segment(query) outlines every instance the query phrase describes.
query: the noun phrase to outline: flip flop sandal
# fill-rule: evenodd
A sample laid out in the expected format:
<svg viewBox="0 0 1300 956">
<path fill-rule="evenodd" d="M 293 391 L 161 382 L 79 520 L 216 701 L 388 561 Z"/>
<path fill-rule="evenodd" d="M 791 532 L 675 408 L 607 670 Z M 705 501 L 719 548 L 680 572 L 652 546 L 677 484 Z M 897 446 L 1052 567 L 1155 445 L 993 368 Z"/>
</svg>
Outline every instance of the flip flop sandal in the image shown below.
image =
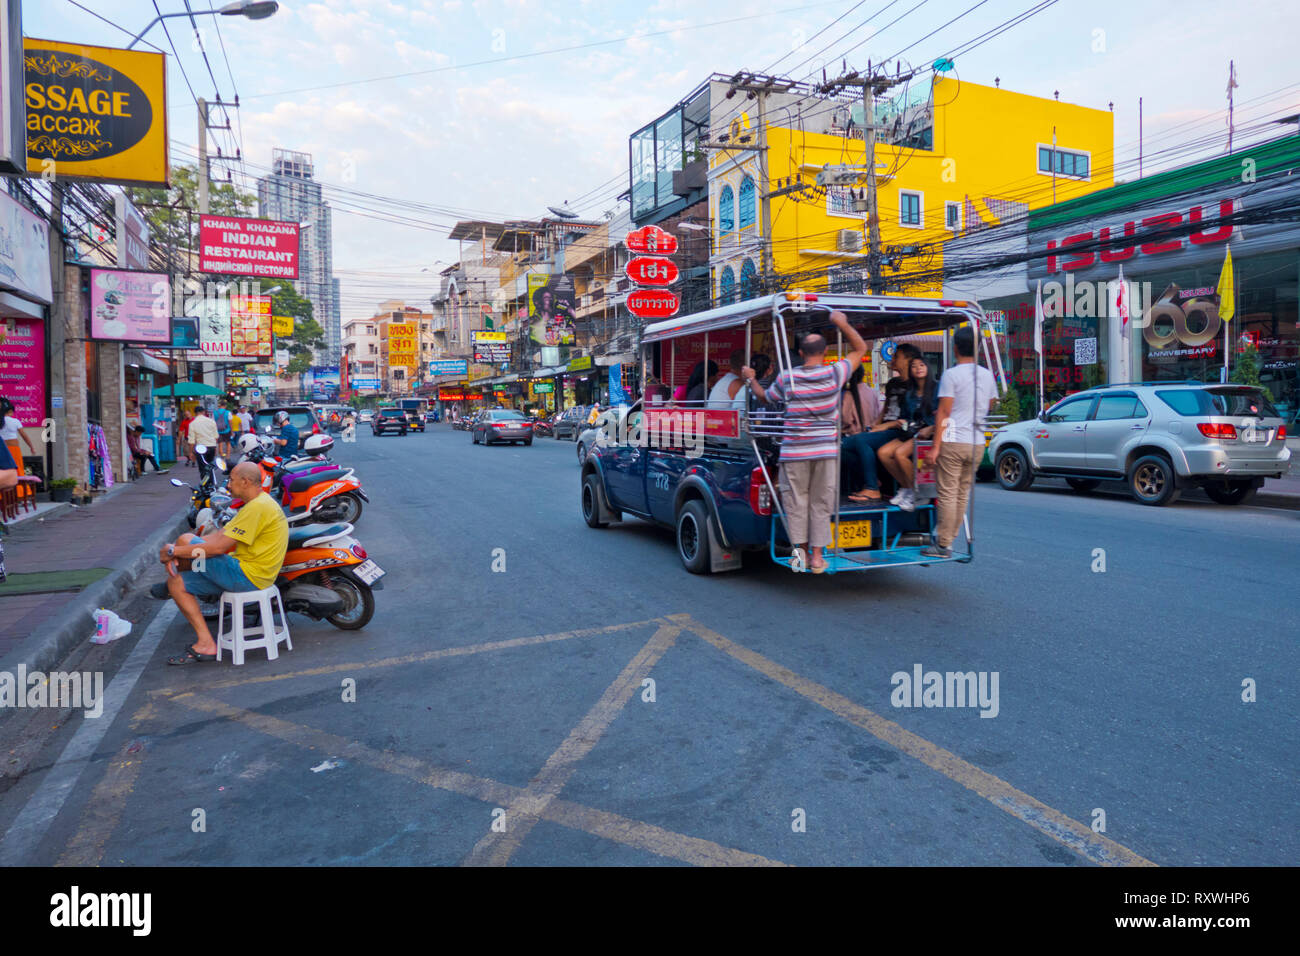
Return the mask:
<svg viewBox="0 0 1300 956">
<path fill-rule="evenodd" d="M 193 647 L 187 647 L 184 655 L 176 657 L 168 658 L 167 664 L 174 666 L 181 666 L 200 663 L 212 663 L 216 662 L 216 654 L 200 654 L 195 651 Z"/>
</svg>

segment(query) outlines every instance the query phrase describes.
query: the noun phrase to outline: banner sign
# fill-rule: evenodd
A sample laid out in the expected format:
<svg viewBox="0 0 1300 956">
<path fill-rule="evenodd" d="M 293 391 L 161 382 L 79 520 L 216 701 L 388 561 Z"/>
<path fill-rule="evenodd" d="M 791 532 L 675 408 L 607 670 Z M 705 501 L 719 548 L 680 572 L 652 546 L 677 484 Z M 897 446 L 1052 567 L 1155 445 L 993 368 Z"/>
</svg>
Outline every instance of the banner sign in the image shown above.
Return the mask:
<svg viewBox="0 0 1300 956">
<path fill-rule="evenodd" d="M 368 389 L 373 390 L 378 390 L 380 386 L 380 382 L 378 378 L 357 378 L 353 377 L 350 384 L 352 388 L 358 390 Z"/>
<path fill-rule="evenodd" d="M 655 225 L 649 225 L 627 233 L 625 243 L 630 252 L 657 255 L 671 255 L 677 252 L 678 244 L 676 237 L 671 233 Z"/>
<path fill-rule="evenodd" d="M 466 399 L 465 391 L 461 388 L 455 388 L 439 387 L 438 392 L 438 400 L 443 401 L 461 401 Z"/>
<path fill-rule="evenodd" d="M 87 179 L 102 182 L 167 188 L 169 175 L 165 56 L 159 53 L 47 41 L 24 37 L 24 60 L 28 175 Z"/>
<path fill-rule="evenodd" d="M 472 332 L 474 359 L 475 363 L 497 364 L 510 362 L 510 348 L 507 337 L 507 333 L 483 330 L 476 330 Z"/>
<path fill-rule="evenodd" d="M 727 438 L 739 438 L 739 412 L 735 410 L 711 409 L 679 409 L 651 406 L 644 409 L 643 431 L 647 435 L 666 435 L 677 434 L 688 430 L 697 435 L 702 434 L 708 437 Z"/>
<path fill-rule="evenodd" d="M 644 318 L 667 318 L 675 315 L 680 305 L 680 300 L 676 293 L 660 290 L 646 290 L 638 289 L 629 294 L 627 302 L 628 311 L 633 315 Z"/>
<path fill-rule="evenodd" d="M 272 316 L 272 330 L 274 335 L 282 337 L 292 337 L 294 330 L 294 317 L 290 316 Z"/>
<path fill-rule="evenodd" d="M 171 344 L 173 348 L 179 348 L 195 350 L 200 349 L 199 322 L 198 317 L 186 316 L 174 316 L 170 318 L 171 330 Z"/>
<path fill-rule="evenodd" d="M 170 284 L 168 274 L 108 269 L 90 269 L 91 339 L 169 345 L 171 340 L 170 317 Z"/>
<path fill-rule="evenodd" d="M 468 375 L 468 360 L 461 359 L 459 360 L 433 360 L 428 363 L 428 375 Z"/>
<path fill-rule="evenodd" d="M 48 243 L 49 231 L 47 223 L 5 192 L 0 189 L 0 286 L 12 289 L 22 295 L 45 304 L 52 303 L 52 284 Z"/>
<path fill-rule="evenodd" d="M 197 318 L 199 323 L 199 343 L 200 353 L 205 359 L 228 358 L 232 355 L 231 342 L 231 299 L 226 296 L 205 296 L 186 296 L 185 304 L 186 314 Z"/>
<path fill-rule="evenodd" d="M 260 219 L 209 215 L 200 215 L 199 220 L 200 272 L 284 279 L 298 279 L 299 223 Z"/>
<path fill-rule="evenodd" d="M 530 338 L 533 344 L 549 346 L 573 345 L 575 338 L 575 321 L 574 314 L 576 302 L 574 278 L 568 274 L 553 276 L 532 273 L 528 278 L 529 296 L 528 301 Z"/>
<path fill-rule="evenodd" d="M 117 265 L 122 268 L 135 269 L 148 269 L 150 232 L 147 220 L 123 193 L 118 193 L 115 197 L 115 211 L 116 229 L 115 238 Z"/>
<path fill-rule="evenodd" d="M 671 259 L 654 256 L 636 256 L 629 260 L 625 268 L 625 273 L 632 281 L 642 285 L 659 287 L 671 285 L 679 279 L 679 269 Z"/>
<path fill-rule="evenodd" d="M 246 357 L 269 358 L 272 354 L 271 297 L 262 295 L 252 296 L 236 296 L 231 296 L 231 315 L 232 357 Z"/>
<path fill-rule="evenodd" d="M 7 318 L 0 320 L 0 393 L 11 399 L 15 407 L 14 413 L 19 420 L 29 425 L 38 424 L 46 418 L 45 370 L 46 366 L 44 321 L 37 319 Z"/>
<path fill-rule="evenodd" d="M 531 388 L 534 393 L 539 394 L 554 393 L 554 382 L 547 381 L 537 382 L 532 383 Z"/>
<path fill-rule="evenodd" d="M 403 366 L 414 369 L 417 365 L 416 322 L 390 322 L 387 327 L 388 343 L 388 358 L 390 366 Z"/>
<path fill-rule="evenodd" d="M 593 361 L 591 356 L 581 356 L 570 361 L 567 366 L 567 371 L 579 371 L 591 369 L 593 366 Z"/>
</svg>

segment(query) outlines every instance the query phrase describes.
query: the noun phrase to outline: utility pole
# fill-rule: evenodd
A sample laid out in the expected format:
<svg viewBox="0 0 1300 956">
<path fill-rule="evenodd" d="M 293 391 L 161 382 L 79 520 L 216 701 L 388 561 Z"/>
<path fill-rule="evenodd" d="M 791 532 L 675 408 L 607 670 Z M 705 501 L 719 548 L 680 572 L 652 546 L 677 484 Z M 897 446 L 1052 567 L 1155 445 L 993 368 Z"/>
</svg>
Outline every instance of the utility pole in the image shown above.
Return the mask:
<svg viewBox="0 0 1300 956">
<path fill-rule="evenodd" d="M 1238 86 L 1235 76 L 1235 62 L 1230 59 L 1230 70 L 1229 79 L 1227 87 L 1228 109 L 1228 135 L 1227 152 L 1231 155 L 1233 147 L 1234 119 L 1233 115 L 1234 107 L 1234 99 L 1233 90 Z"/>
<path fill-rule="evenodd" d="M 898 75 L 891 79 L 882 72 L 878 75 L 869 61 L 865 75 L 855 70 L 823 83 L 815 89 L 819 92 L 825 94 L 852 87 L 861 89 L 864 109 L 864 141 L 869 253 L 868 258 L 869 288 L 872 295 L 883 294 L 885 290 L 878 204 L 875 153 L 877 128 L 874 121 L 874 98 L 886 92 L 895 85 L 909 81 L 915 73 Z"/>
<path fill-rule="evenodd" d="M 209 214 L 209 174 L 207 156 L 207 136 L 208 128 L 207 101 L 200 97 L 197 101 L 198 111 L 198 191 L 199 213 L 204 214 Z"/>
</svg>

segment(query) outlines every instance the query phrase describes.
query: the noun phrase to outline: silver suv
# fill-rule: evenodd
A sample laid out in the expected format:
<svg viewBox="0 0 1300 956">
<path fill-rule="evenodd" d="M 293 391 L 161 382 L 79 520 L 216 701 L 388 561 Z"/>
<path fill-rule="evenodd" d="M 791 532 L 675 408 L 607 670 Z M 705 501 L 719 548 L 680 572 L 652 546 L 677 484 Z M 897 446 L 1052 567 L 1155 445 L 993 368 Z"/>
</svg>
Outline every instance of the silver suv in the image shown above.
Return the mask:
<svg viewBox="0 0 1300 956">
<path fill-rule="evenodd" d="M 1148 382 L 1103 386 L 1069 396 L 1043 412 L 1037 419 L 1006 426 L 993 435 L 988 452 L 1000 484 L 1008 490 L 1026 490 L 1037 476 L 1064 478 L 1076 491 L 1089 492 L 1103 480 L 1124 480 L 1135 500 L 1147 505 L 1165 505 L 1175 500 L 1184 488 L 1200 486 L 1218 504 L 1239 504 L 1269 479 L 1286 474 L 1290 457 L 1283 420 L 1258 387 L 1190 382 Z"/>
</svg>

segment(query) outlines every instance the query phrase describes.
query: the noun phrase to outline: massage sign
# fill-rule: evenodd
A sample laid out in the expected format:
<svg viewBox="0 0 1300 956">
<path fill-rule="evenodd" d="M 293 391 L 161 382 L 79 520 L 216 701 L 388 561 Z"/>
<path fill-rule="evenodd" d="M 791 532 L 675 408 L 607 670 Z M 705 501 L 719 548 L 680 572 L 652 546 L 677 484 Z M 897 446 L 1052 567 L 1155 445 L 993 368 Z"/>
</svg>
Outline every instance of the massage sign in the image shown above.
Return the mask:
<svg viewBox="0 0 1300 956">
<path fill-rule="evenodd" d="M 201 272 L 275 279 L 298 279 L 299 223 L 259 219 L 211 215 L 201 215 L 199 225 L 200 254 L 199 267 Z"/>
<path fill-rule="evenodd" d="M 626 275 L 638 285 L 628 295 L 627 306 L 629 313 L 642 318 L 667 318 L 675 315 L 680 305 L 679 297 L 665 287 L 674 284 L 679 276 L 678 266 L 668 257 L 677 251 L 677 239 L 672 234 L 656 226 L 650 225 L 628 233 L 625 241 L 629 251 L 636 254 L 626 265 Z"/>
<path fill-rule="evenodd" d="M 125 50 L 24 38 L 24 81 L 28 174 L 49 179 L 75 178 L 128 185 L 166 187 L 168 183 L 168 146 L 164 56 L 160 53 Z"/>
</svg>

